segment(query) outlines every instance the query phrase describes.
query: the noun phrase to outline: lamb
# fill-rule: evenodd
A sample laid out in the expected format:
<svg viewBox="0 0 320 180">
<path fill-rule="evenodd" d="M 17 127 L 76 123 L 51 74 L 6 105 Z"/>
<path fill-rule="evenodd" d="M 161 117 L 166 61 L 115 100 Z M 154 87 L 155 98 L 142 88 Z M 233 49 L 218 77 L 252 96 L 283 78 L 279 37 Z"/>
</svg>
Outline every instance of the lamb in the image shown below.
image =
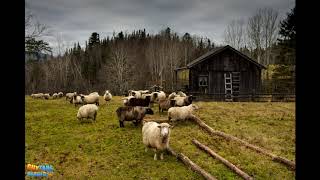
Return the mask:
<svg viewBox="0 0 320 180">
<path fill-rule="evenodd" d="M 158 91 L 160 92 L 155 92 L 151 93 L 151 102 L 157 102 L 162 99 L 166 99 L 166 94 L 162 91 Z"/>
<path fill-rule="evenodd" d="M 176 101 L 175 106 L 181 106 L 179 107 L 183 106 L 187 106 L 191 104 L 193 99 L 193 97 L 191 94 L 190 96 L 182 97 L 175 97 L 174 100 Z"/>
<path fill-rule="evenodd" d="M 198 110 L 199 108 L 198 106 L 194 104 L 189 104 L 191 105 L 180 107 L 173 107 L 169 108 L 168 113 L 168 120 L 172 122 L 174 121 L 181 120 L 185 120 L 191 117 L 194 110 Z"/>
<path fill-rule="evenodd" d="M 176 94 L 181 97 L 186 97 L 187 95 L 181 91 L 180 91 Z"/>
<path fill-rule="evenodd" d="M 83 103 L 82 99 L 80 95 L 74 95 L 72 101 L 72 102 L 75 106 L 76 107 L 78 105 L 84 104 Z"/>
<path fill-rule="evenodd" d="M 112 94 L 108 91 L 110 90 L 106 90 L 104 96 L 103 97 L 106 102 L 111 100 L 112 98 Z"/>
<path fill-rule="evenodd" d="M 134 98 L 130 98 L 126 104 L 126 106 L 138 106 L 149 107 L 150 103 L 150 98 L 151 98 L 150 96 L 146 96 L 146 98 L 144 99 L 139 99 L 132 97 Z"/>
<path fill-rule="evenodd" d="M 84 105 L 80 107 L 77 114 L 77 118 L 79 121 L 83 119 L 84 118 L 89 119 L 93 119 L 95 121 L 96 119 L 98 108 L 99 107 L 94 104 L 86 104 L 88 105 Z"/>
<path fill-rule="evenodd" d="M 74 95 L 77 95 L 77 92 L 72 92 L 74 93 L 67 93 L 66 96 L 66 100 L 71 99 L 72 99 Z"/>
<path fill-rule="evenodd" d="M 171 107 L 174 107 L 175 105 L 175 100 L 171 99 L 167 98 L 169 99 L 159 100 L 159 114 L 165 110 L 167 110 Z"/>
<path fill-rule="evenodd" d="M 136 126 L 142 121 L 146 114 L 153 114 L 153 110 L 151 108 L 138 106 L 127 106 L 123 107 L 120 107 L 116 110 L 117 116 L 119 120 L 120 127 L 124 127 L 124 121 L 133 121 L 133 122 L 135 125 Z"/>
<path fill-rule="evenodd" d="M 99 106 L 99 94 L 96 92 L 92 93 L 88 94 L 90 95 L 82 95 L 81 98 L 84 104 L 95 104 Z"/>
<path fill-rule="evenodd" d="M 147 122 L 143 125 L 142 130 L 143 143 L 145 146 L 145 152 L 147 152 L 148 148 L 152 148 L 155 154 L 154 155 L 154 160 L 157 160 L 157 152 L 160 151 L 161 153 L 160 158 L 162 161 L 163 157 L 163 151 L 167 149 L 169 146 L 170 130 L 171 126 L 167 123 L 162 123 L 160 124 L 156 122 Z"/>
</svg>

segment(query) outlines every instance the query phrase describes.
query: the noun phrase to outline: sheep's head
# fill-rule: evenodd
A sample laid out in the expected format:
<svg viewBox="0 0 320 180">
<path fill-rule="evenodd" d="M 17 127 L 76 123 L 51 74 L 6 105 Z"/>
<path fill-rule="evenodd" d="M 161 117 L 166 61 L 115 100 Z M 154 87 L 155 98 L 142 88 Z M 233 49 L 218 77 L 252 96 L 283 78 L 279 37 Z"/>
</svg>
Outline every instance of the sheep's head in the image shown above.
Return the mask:
<svg viewBox="0 0 320 180">
<path fill-rule="evenodd" d="M 148 114 L 153 115 L 154 113 L 152 109 L 150 108 L 145 108 L 145 114 Z"/>
<path fill-rule="evenodd" d="M 163 143 L 165 143 L 166 140 L 170 133 L 170 129 L 172 126 L 167 123 L 162 123 L 157 126 L 160 130 L 160 137 L 164 138 L 163 139 Z"/>
</svg>

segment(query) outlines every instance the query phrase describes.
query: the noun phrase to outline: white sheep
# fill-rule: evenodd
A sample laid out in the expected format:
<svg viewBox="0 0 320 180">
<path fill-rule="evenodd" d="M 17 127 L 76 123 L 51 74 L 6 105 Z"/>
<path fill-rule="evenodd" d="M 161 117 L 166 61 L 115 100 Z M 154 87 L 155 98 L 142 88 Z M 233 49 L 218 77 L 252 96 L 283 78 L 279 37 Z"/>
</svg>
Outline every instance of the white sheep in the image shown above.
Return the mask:
<svg viewBox="0 0 320 180">
<path fill-rule="evenodd" d="M 72 99 L 74 95 L 77 95 L 77 92 L 72 92 L 74 93 L 66 93 L 66 100 L 71 99 Z"/>
<path fill-rule="evenodd" d="M 163 157 L 163 151 L 167 149 L 169 146 L 170 132 L 170 128 L 171 126 L 167 123 L 162 123 L 160 124 L 156 122 L 145 122 L 142 128 L 143 143 L 145 146 L 145 152 L 147 152 L 148 147 L 152 148 L 155 154 L 154 155 L 154 160 L 157 160 L 157 151 L 161 151 L 161 155 L 160 158 L 162 161 Z"/>
<path fill-rule="evenodd" d="M 91 93 L 88 95 L 81 96 L 82 100 L 84 104 L 94 104 L 99 105 L 99 94 L 96 92 L 92 93 Z"/>
<path fill-rule="evenodd" d="M 176 94 L 181 97 L 186 97 L 187 95 L 181 91 L 180 91 Z"/>
<path fill-rule="evenodd" d="M 151 102 L 159 102 L 157 101 L 162 100 L 166 99 L 166 94 L 162 91 L 158 91 L 160 92 L 155 92 L 151 93 Z"/>
<path fill-rule="evenodd" d="M 198 106 L 194 104 L 189 104 L 191 105 L 180 107 L 172 107 L 168 109 L 168 117 L 169 121 L 185 120 L 191 117 L 194 110 L 198 110 L 199 108 Z"/>
<path fill-rule="evenodd" d="M 83 101 L 80 95 L 74 95 L 72 101 L 73 104 L 75 104 L 75 107 L 80 104 L 83 104 Z"/>
<path fill-rule="evenodd" d="M 169 100 L 173 99 L 178 96 L 178 95 L 174 92 L 172 93 L 168 96 L 168 99 L 171 99 Z"/>
<path fill-rule="evenodd" d="M 47 93 L 43 95 L 44 100 L 45 99 L 49 99 L 50 98 L 50 94 L 48 93 Z"/>
<path fill-rule="evenodd" d="M 110 90 L 106 90 L 104 96 L 103 97 L 105 101 L 110 101 L 112 98 L 112 94 L 108 91 Z"/>
<path fill-rule="evenodd" d="M 59 97 L 58 94 L 59 93 L 54 93 L 52 96 L 53 99 L 55 99 Z"/>
<path fill-rule="evenodd" d="M 57 97 L 61 97 L 59 98 L 63 97 L 63 93 L 61 92 L 60 91 L 57 95 L 59 96 Z"/>
<path fill-rule="evenodd" d="M 79 121 L 83 119 L 83 118 L 96 120 L 97 110 L 98 112 L 98 106 L 97 106 L 94 104 L 88 104 L 81 106 L 79 109 L 77 114 L 77 118 Z"/>
<path fill-rule="evenodd" d="M 32 94 L 31 97 L 34 98 L 43 98 L 43 95 L 45 94 L 41 93 L 35 93 L 37 94 Z"/>
<path fill-rule="evenodd" d="M 175 106 L 187 106 L 191 104 L 192 104 L 192 102 L 194 98 L 191 94 L 190 96 L 182 97 L 178 96 L 174 98 L 175 102 Z"/>
</svg>

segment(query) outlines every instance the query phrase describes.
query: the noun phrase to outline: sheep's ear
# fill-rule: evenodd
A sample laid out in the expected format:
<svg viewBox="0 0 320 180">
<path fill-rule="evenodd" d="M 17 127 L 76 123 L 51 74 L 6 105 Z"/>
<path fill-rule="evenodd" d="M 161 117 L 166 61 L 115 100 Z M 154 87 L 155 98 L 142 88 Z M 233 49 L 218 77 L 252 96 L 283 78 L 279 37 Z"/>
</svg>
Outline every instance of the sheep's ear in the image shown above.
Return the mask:
<svg viewBox="0 0 320 180">
<path fill-rule="evenodd" d="M 174 126 L 175 125 L 170 125 L 169 128 L 173 128 Z"/>
</svg>

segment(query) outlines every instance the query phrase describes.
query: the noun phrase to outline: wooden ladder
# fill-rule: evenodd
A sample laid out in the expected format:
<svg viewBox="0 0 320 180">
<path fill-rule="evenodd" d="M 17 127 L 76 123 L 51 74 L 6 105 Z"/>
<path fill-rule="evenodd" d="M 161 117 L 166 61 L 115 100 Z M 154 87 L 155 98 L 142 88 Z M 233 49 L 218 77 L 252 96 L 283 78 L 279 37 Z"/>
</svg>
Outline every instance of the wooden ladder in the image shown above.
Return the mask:
<svg viewBox="0 0 320 180">
<path fill-rule="evenodd" d="M 233 96 L 232 81 L 232 74 L 230 73 L 224 73 L 225 85 L 225 101 L 233 101 Z"/>
</svg>

